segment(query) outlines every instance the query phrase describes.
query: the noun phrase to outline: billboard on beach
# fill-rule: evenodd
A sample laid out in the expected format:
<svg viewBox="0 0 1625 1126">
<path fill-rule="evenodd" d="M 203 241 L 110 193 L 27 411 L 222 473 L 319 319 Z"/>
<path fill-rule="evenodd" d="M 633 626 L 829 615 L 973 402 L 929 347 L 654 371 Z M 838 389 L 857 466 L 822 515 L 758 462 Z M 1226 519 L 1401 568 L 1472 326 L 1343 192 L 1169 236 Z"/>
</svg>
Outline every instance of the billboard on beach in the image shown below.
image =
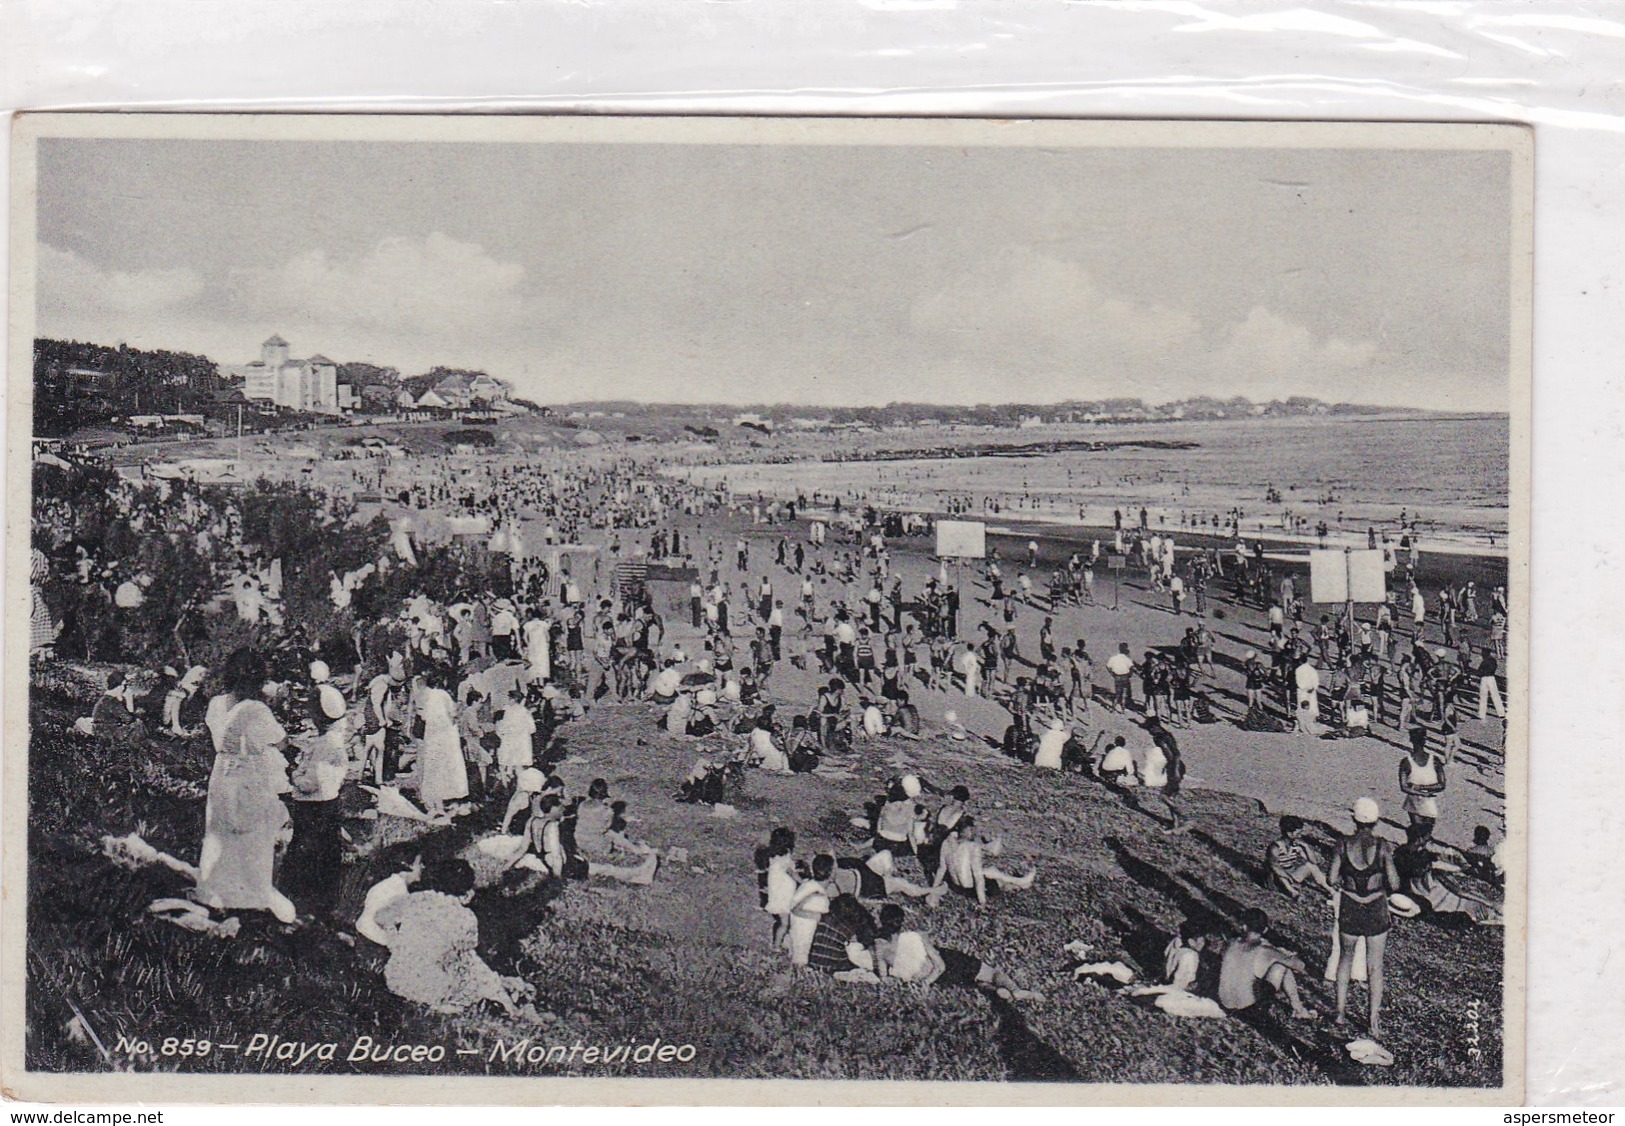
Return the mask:
<svg viewBox="0 0 1625 1126">
<path fill-rule="evenodd" d="M 986 555 L 986 523 L 978 521 L 938 521 L 936 525 L 936 554 L 938 558 L 983 559 Z"/>
<path fill-rule="evenodd" d="M 1379 550 L 1314 550 L 1309 553 L 1311 589 L 1311 601 L 1317 603 L 1378 603 L 1386 601 L 1386 574 L 1383 551 Z"/>
</svg>

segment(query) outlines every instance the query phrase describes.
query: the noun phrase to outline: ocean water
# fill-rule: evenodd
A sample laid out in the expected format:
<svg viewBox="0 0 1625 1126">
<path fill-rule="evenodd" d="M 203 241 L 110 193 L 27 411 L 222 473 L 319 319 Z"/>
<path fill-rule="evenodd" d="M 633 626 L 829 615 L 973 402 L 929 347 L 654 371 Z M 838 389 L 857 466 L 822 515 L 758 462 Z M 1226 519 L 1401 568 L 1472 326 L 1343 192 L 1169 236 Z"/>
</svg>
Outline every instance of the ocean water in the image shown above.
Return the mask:
<svg viewBox="0 0 1625 1126">
<path fill-rule="evenodd" d="M 1153 523 L 1179 528 L 1183 518 L 1243 511 L 1243 530 L 1281 530 L 1283 516 L 1306 518 L 1352 535 L 1371 527 L 1395 532 L 1401 515 L 1419 522 L 1430 538 L 1472 544 L 1505 544 L 1509 506 L 1510 421 L 1503 415 L 1443 418 L 1295 418 L 977 432 L 975 440 L 1021 442 L 1077 436 L 1109 441 L 1148 439 L 1195 442 L 1192 449 L 1118 449 L 1056 453 L 1027 458 L 990 457 L 849 462 L 805 461 L 701 466 L 681 470 L 698 480 L 725 480 L 737 495 L 763 494 L 775 498 L 817 494 L 819 498 L 941 510 L 950 498 L 968 498 L 978 516 L 1111 524 L 1113 508 L 1151 510 Z M 895 448 L 935 445 L 930 430 L 888 435 L 884 444 Z M 989 501 L 999 504 L 997 516 L 983 505 Z M 1271 486 L 1281 500 L 1268 499 Z"/>
</svg>

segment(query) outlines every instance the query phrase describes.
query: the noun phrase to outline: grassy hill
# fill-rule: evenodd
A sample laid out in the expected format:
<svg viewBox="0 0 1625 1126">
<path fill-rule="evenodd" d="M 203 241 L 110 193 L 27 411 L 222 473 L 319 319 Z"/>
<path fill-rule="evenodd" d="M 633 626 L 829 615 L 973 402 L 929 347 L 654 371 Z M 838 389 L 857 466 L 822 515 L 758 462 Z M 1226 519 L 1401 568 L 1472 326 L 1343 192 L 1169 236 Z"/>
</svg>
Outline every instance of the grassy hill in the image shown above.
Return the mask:
<svg viewBox="0 0 1625 1126">
<path fill-rule="evenodd" d="M 1263 905 L 1275 921 L 1273 935 L 1317 970 L 1326 960 L 1327 905 L 1317 898 L 1291 902 L 1264 889 L 1258 863 L 1275 821 L 1254 801 L 1196 790 L 1185 804 L 1196 830 L 1173 838 L 1088 779 L 1035 773 L 979 745 L 933 736 L 923 743 L 867 744 L 851 779 L 755 777 L 731 820 L 671 798 L 701 748 L 656 730 L 645 706 L 611 704 L 563 730 L 568 757 L 560 771 L 573 794 L 600 775 L 630 804 L 631 833 L 658 846 L 687 848 L 687 863 L 666 863 L 652 888 L 515 881 L 484 890 L 476 902 L 488 961 L 535 984 L 541 1023 L 485 1013 L 441 1017 L 404 1003 L 383 989 L 377 952 L 350 948 L 325 924 L 287 931 L 263 917 L 244 916 L 243 934 L 231 941 L 184 932 L 145 914 L 148 901 L 184 890 L 184 880 L 161 869 L 124 870 L 101 856 L 98 837 L 138 831 L 156 847 L 195 861 L 210 760 L 206 741 L 159 741 L 137 754 L 107 752 L 71 731 L 72 718 L 89 710 L 84 686 L 58 674 L 36 679 L 31 699 L 27 1055 L 31 1069 L 236 1071 L 247 1066 L 231 1052 L 198 1059 L 103 1057 L 75 1019 L 76 1009 L 109 1049 L 120 1035 L 203 1037 L 229 1044 L 258 1029 L 295 1040 L 339 1042 L 337 1061 L 302 1065 L 300 1074 L 352 1072 L 344 1056 L 354 1038 L 448 1046 L 443 1073 L 1268 1083 L 1496 1084 L 1500 1068 L 1501 931 L 1402 921 L 1389 944 L 1388 1042 L 1399 1059 L 1392 1070 L 1356 1068 L 1318 1022 L 1291 1022 L 1282 1007 L 1244 1020 L 1178 1021 L 1094 981 L 1073 982 L 1063 944 L 1076 937 L 1154 977 L 1170 930 L 1198 907 L 1232 920 L 1244 906 Z M 909 917 L 941 943 L 973 952 L 1049 995 L 1046 1003 L 1014 1007 L 964 992 L 847 985 L 792 970 L 769 945 L 769 919 L 757 909 L 751 851 L 779 823 L 798 831 L 798 854 L 862 849 L 848 818 L 904 764 L 941 784 L 968 784 L 979 819 L 1004 830 L 1012 865 L 1038 864 L 1041 878 L 1032 890 L 996 898 L 985 910 L 955 896 Z M 491 1061 L 490 1048 L 527 1037 L 549 1043 L 693 1043 L 695 1061 L 617 1068 L 538 1066 Z M 390 818 L 347 822 L 358 846 L 342 877 L 349 908 L 384 870 L 380 854 L 421 829 Z M 1313 972 L 1305 1000 L 1325 1017 L 1332 992 Z M 1482 1062 L 1468 1056 L 1469 1009 L 1481 1013 Z M 472 835 L 496 816 L 490 811 L 438 833 Z M 480 1048 L 479 1055 L 450 1056 L 455 1046 Z"/>
</svg>

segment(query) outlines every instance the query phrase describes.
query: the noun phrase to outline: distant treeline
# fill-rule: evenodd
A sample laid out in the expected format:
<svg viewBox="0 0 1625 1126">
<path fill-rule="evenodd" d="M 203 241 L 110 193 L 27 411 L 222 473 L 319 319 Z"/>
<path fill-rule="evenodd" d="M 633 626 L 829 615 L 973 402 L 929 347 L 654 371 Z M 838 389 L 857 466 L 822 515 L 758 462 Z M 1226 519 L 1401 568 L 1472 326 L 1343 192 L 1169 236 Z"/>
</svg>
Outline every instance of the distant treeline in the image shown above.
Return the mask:
<svg viewBox="0 0 1625 1126">
<path fill-rule="evenodd" d="M 1240 396 L 1226 399 L 1199 397 L 1152 405 L 1140 398 L 1124 397 L 1044 403 L 1016 403 L 961 405 L 898 402 L 882 406 L 818 407 L 802 404 L 761 404 L 743 405 L 646 403 L 607 401 L 561 404 L 554 409 L 563 412 L 574 410 L 624 413 L 628 418 L 659 417 L 709 422 L 730 421 L 740 411 L 754 417 L 738 424 L 747 427 L 759 419 L 779 427 L 809 422 L 827 425 L 887 427 L 927 424 L 1010 427 L 1034 419 L 1044 423 L 1099 421 L 1135 422 L 1179 419 L 1206 420 L 1225 418 L 1367 415 L 1405 412 L 1405 408 L 1392 408 L 1347 404 L 1329 404 L 1314 398 L 1299 396 L 1259 404 Z"/>
<path fill-rule="evenodd" d="M 34 349 L 34 433 L 43 437 L 59 437 L 81 428 L 105 425 L 113 419 L 138 414 L 210 414 L 222 385 L 216 364 L 204 356 L 168 351 L 149 351 L 76 342 L 36 339 Z"/>
</svg>

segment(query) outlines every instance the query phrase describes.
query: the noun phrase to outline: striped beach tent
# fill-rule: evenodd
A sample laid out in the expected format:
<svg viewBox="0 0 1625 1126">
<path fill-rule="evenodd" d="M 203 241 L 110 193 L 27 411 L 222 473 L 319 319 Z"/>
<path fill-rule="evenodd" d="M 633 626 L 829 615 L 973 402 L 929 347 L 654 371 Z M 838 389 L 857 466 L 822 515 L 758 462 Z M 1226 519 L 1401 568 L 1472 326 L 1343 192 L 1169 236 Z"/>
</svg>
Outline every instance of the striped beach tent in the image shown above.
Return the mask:
<svg viewBox="0 0 1625 1126">
<path fill-rule="evenodd" d="M 616 589 L 623 600 L 640 597 L 644 590 L 648 574 L 648 564 L 642 560 L 628 559 L 618 563 L 615 570 Z"/>
</svg>

